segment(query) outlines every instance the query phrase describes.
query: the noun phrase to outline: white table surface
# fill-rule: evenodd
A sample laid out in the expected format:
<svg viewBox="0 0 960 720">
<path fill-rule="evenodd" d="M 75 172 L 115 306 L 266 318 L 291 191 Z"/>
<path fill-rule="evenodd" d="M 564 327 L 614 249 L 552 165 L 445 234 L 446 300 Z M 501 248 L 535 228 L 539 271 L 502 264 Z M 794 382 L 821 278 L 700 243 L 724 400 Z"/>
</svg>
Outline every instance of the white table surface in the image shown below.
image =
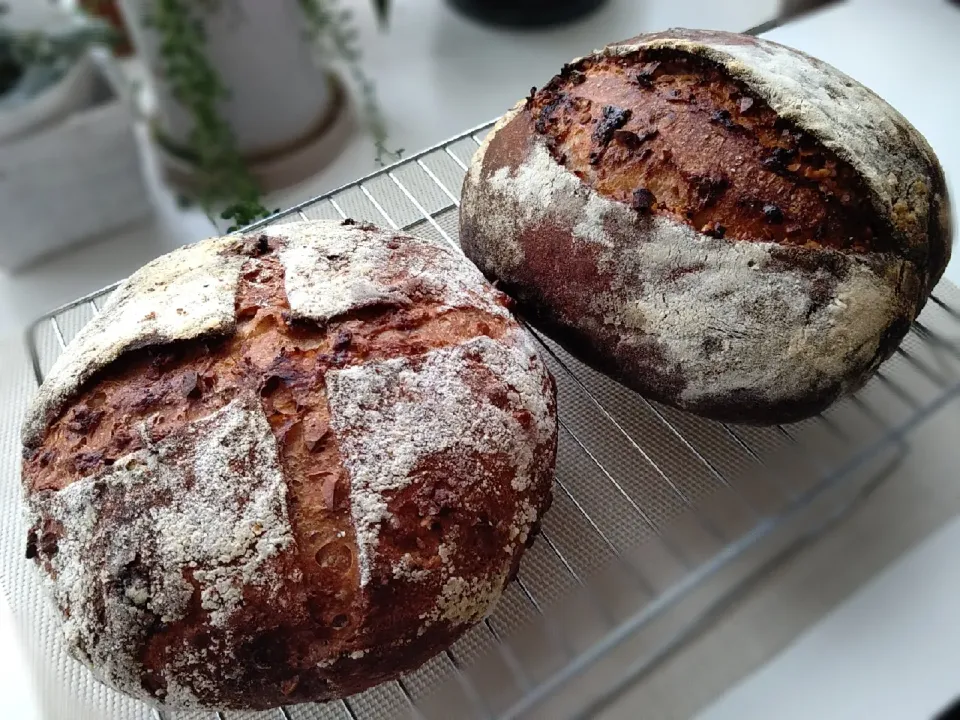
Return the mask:
<svg viewBox="0 0 960 720">
<path fill-rule="evenodd" d="M 937 491 L 958 500 L 950 470 L 933 455 L 960 426 L 960 410 L 955 404 L 939 416 L 928 438 L 930 463 L 920 459 L 908 466 L 912 476 L 899 478 L 872 501 L 873 525 L 855 520 L 839 530 L 820 555 L 817 575 L 805 587 L 813 616 L 801 638 L 715 701 L 698 704 L 702 720 L 769 718 L 926 718 L 960 688 L 955 649 L 960 643 L 960 627 L 954 611 L 960 580 L 954 549 L 960 539 L 960 519 L 933 536 L 930 517 L 953 511 L 948 503 L 938 506 Z M 571 29 L 539 34 L 525 39 L 472 26 L 447 11 L 438 1 L 398 0 L 391 34 L 368 43 L 369 66 L 379 79 L 395 140 L 413 151 L 497 115 L 530 87 L 549 77 L 564 60 L 613 39 L 673 25 L 743 29 L 768 16 L 775 2 L 725 3 L 671 0 L 615 1 L 602 15 Z M 954 39 L 960 36 L 960 13 L 941 0 L 850 0 L 844 6 L 772 32 L 770 36 L 821 57 L 869 85 L 896 106 L 927 136 L 946 168 L 956 213 L 960 170 L 960 145 L 954 135 L 960 100 L 952 90 L 960 73 L 960 55 Z M 122 277 L 159 252 L 210 233 L 209 224 L 199 215 L 177 213 L 167 197 L 156 222 L 69 254 L 16 277 L 0 277 L 0 336 L 18 331 L 34 315 Z M 366 138 L 357 137 L 328 171 L 284 197 L 289 203 L 329 190 L 374 168 Z M 815 598 L 820 590 L 826 596 L 846 569 L 839 560 L 887 569 L 864 582 L 844 604 Z M 609 717 L 690 717 L 637 704 L 627 696 Z M 910 524 L 920 543 L 892 565 L 893 545 L 882 542 Z M 0 678 L 13 678 L 7 666 L 13 656 L 0 652 Z M 0 695 L 0 715 L 13 717 L 9 695 Z M 8 647 L 10 629 L 0 622 L 0 645 Z M 947 271 L 952 281 L 960 282 L 956 260 Z M 660 708 L 684 706 L 661 697 Z M 748 616 L 738 627 L 761 627 Z M 789 591 L 788 579 L 779 579 L 779 592 Z M 363 35 L 372 37 L 373 27 L 365 21 Z M 911 492 L 910 482 L 926 489 Z M 772 610 L 763 618 L 776 623 Z"/>
<path fill-rule="evenodd" d="M 700 713 L 697 720 L 744 720 L 769 717 L 774 708 L 777 720 L 841 720 L 867 718 L 874 720 L 930 720 L 960 695 L 957 655 L 960 639 L 957 610 L 960 593 L 960 564 L 954 561 L 960 542 L 960 518 L 955 519 L 884 571 L 802 635 L 791 646 Z"/>
</svg>

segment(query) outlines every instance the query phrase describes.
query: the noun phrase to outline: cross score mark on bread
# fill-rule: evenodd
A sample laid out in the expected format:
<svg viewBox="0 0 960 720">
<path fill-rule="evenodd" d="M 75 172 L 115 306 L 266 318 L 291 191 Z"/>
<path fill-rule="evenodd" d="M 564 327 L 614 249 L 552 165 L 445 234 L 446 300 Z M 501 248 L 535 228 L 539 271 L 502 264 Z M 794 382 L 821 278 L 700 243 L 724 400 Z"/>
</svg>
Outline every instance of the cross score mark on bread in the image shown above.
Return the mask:
<svg viewBox="0 0 960 720">
<path fill-rule="evenodd" d="M 127 281 L 71 345 L 52 370 L 24 425 L 24 478 L 32 525 L 28 549 L 48 574 L 71 650 L 114 688 L 173 707 L 262 707 L 347 695 L 416 667 L 492 610 L 548 504 L 556 446 L 555 393 L 548 371 L 496 292 L 466 260 L 438 243 L 330 221 L 275 226 L 261 236 L 208 240 L 157 260 Z"/>
</svg>

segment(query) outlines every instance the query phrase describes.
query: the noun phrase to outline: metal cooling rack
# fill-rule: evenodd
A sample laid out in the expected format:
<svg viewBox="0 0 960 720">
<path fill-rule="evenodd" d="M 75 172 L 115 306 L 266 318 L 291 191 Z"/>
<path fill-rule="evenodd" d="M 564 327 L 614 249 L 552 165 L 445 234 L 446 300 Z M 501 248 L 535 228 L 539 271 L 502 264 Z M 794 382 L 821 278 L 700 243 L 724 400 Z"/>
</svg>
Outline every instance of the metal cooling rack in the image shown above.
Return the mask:
<svg viewBox="0 0 960 720">
<path fill-rule="evenodd" d="M 909 431 L 960 392 L 960 291 L 943 283 L 897 353 L 862 391 L 816 418 L 789 426 L 754 428 L 708 422 L 646 400 L 597 374 L 535 332 L 558 385 L 560 429 L 555 499 L 538 540 L 525 555 L 518 578 L 508 588 L 495 612 L 456 644 L 404 678 L 334 704 L 294 706 L 264 713 L 153 713 L 161 720 L 268 718 L 296 720 L 566 717 L 587 717 L 657 667 L 770 568 L 814 538 L 872 489 L 908 449 Z M 297 218 L 355 218 L 457 244 L 459 190 L 470 159 L 490 125 L 485 125 L 319 198 L 300 205 L 253 227 L 260 228 Z M 28 342 L 38 383 L 63 348 L 112 291 L 112 287 L 76 301 L 38 320 L 28 331 Z"/>
</svg>

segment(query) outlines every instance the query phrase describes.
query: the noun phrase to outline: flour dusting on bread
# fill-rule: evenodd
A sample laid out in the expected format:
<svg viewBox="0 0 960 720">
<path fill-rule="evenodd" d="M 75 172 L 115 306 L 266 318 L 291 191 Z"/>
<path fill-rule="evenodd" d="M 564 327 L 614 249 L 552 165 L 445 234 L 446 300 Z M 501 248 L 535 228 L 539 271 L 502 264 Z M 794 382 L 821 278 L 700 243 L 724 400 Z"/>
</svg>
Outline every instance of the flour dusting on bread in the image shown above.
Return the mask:
<svg viewBox="0 0 960 720">
<path fill-rule="evenodd" d="M 278 462 L 276 442 L 256 399 L 238 400 L 146 449 L 129 454 L 100 474 L 77 480 L 59 492 L 47 491 L 31 499 L 32 511 L 63 528 L 49 562 L 54 581 L 49 583 L 58 606 L 65 612 L 64 631 L 69 649 L 109 683 L 137 697 L 144 697 L 139 652 L 142 641 L 158 622 L 170 625 L 187 616 L 197 597 L 211 627 L 224 629 L 242 604 L 246 587 L 257 587 L 278 602 L 286 580 L 276 574 L 272 562 L 293 540 L 287 512 L 286 485 Z M 189 689 L 219 675 L 219 661 L 164 679 L 181 687 L 181 706 Z"/>
<path fill-rule="evenodd" d="M 523 262 L 523 249 L 511 231 L 511 226 L 508 220 L 511 214 L 522 212 L 536 212 L 535 207 L 527 211 L 517 206 L 515 201 L 511 200 L 512 205 L 506 206 L 487 203 L 484 198 L 474 196 L 482 186 L 481 173 L 485 157 L 491 142 L 498 132 L 517 116 L 524 109 L 521 101 L 502 116 L 487 135 L 475 153 L 463 187 L 460 208 L 461 223 L 467 216 L 471 221 L 488 228 L 487 238 L 495 250 L 491 256 L 496 258 L 496 263 L 505 273 Z M 531 193 L 537 193 L 536 187 Z"/>
<path fill-rule="evenodd" d="M 228 237 L 202 242 L 176 250 L 153 261 L 135 273 L 116 290 L 97 316 L 83 328 L 60 356 L 47 374 L 39 395 L 27 414 L 23 429 L 23 442 L 30 447 L 38 442 L 47 424 L 88 379 L 126 352 L 149 345 L 159 345 L 211 335 L 227 335 L 235 328 L 234 300 L 242 266 L 247 257 L 235 252 L 237 239 Z"/>
<path fill-rule="evenodd" d="M 287 240 L 278 254 L 285 269 L 285 287 L 292 314 L 296 318 L 324 323 L 344 313 L 372 306 L 402 307 L 425 301 L 438 303 L 445 308 L 475 307 L 505 318 L 510 314 L 497 300 L 496 292 L 484 282 L 478 270 L 445 244 L 408 235 L 388 233 L 368 226 L 340 224 L 330 221 L 318 223 L 294 223 L 272 227 L 271 234 Z"/>
<path fill-rule="evenodd" d="M 351 483 L 351 505 L 359 552 L 362 587 L 372 581 L 381 524 L 390 520 L 388 505 L 391 496 L 418 481 L 418 466 L 444 451 L 469 457 L 493 455 L 510 464 L 515 491 L 526 492 L 539 470 L 533 448 L 549 442 L 555 428 L 549 396 L 545 393 L 546 371 L 522 330 L 500 341 L 480 337 L 456 346 L 434 350 L 417 359 L 397 359 L 359 365 L 328 373 L 327 382 L 331 421 Z M 502 387 L 503 406 L 477 399 Z M 530 520 L 522 512 L 517 520 L 525 526 L 511 534 L 520 535 L 529 529 Z M 517 419 L 518 413 L 532 418 L 528 428 Z M 483 484 L 490 480 L 483 476 L 462 481 Z M 512 546 L 503 556 L 508 560 Z"/>
<path fill-rule="evenodd" d="M 527 158 L 513 174 L 506 168 L 496 170 L 484 192 L 525 210 L 515 217 L 502 217 L 496 222 L 514 224 L 503 233 L 513 238 L 538 225 L 571 228 L 572 238 L 595 246 L 599 273 L 609 279 L 610 287 L 594 296 L 595 317 L 618 331 L 622 345 L 652 339 L 685 381 L 682 399 L 693 404 L 707 397 L 747 390 L 769 401 L 787 400 L 828 385 L 851 363 L 869 364 L 885 327 L 899 314 L 909 312 L 897 296 L 901 285 L 916 273 L 910 263 L 891 257 L 889 267 L 881 272 L 865 258 L 826 249 L 817 252 L 833 254 L 835 261 L 813 270 L 776 260 L 780 245 L 763 242 L 736 242 L 708 237 L 671 218 L 640 215 L 625 205 L 602 196 L 554 161 L 544 143 L 537 141 Z M 840 265 L 845 279 L 832 277 Z M 569 318 L 570 322 L 591 322 L 591 318 Z M 498 270 L 509 280 L 512 274 L 499 265 Z"/>
</svg>

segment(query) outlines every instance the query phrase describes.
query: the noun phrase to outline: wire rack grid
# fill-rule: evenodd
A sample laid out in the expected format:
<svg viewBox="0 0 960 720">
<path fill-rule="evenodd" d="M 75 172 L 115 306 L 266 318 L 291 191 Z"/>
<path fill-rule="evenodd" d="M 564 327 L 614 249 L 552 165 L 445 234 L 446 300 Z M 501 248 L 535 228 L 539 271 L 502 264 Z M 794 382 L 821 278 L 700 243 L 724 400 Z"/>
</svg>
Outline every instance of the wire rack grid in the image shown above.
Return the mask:
<svg viewBox="0 0 960 720">
<path fill-rule="evenodd" d="M 531 327 L 558 384 L 560 432 L 554 503 L 536 543 L 526 553 L 519 573 L 490 617 L 414 673 L 341 701 L 319 705 L 298 705 L 261 713 L 153 713 L 160 720 L 238 719 L 332 720 L 469 718 L 587 717 L 659 666 L 765 572 L 824 531 L 876 485 L 908 450 L 909 431 L 960 392 L 960 292 L 943 282 L 897 352 L 865 388 L 813 419 L 787 426 L 747 427 L 706 421 L 644 399 L 586 367 Z M 444 240 L 457 247 L 459 189 L 471 158 L 491 124 L 486 124 L 383 170 L 249 227 L 244 233 L 295 219 L 348 217 Z M 28 345 L 38 383 L 65 346 L 116 286 L 77 300 L 36 321 L 28 331 Z"/>
</svg>

